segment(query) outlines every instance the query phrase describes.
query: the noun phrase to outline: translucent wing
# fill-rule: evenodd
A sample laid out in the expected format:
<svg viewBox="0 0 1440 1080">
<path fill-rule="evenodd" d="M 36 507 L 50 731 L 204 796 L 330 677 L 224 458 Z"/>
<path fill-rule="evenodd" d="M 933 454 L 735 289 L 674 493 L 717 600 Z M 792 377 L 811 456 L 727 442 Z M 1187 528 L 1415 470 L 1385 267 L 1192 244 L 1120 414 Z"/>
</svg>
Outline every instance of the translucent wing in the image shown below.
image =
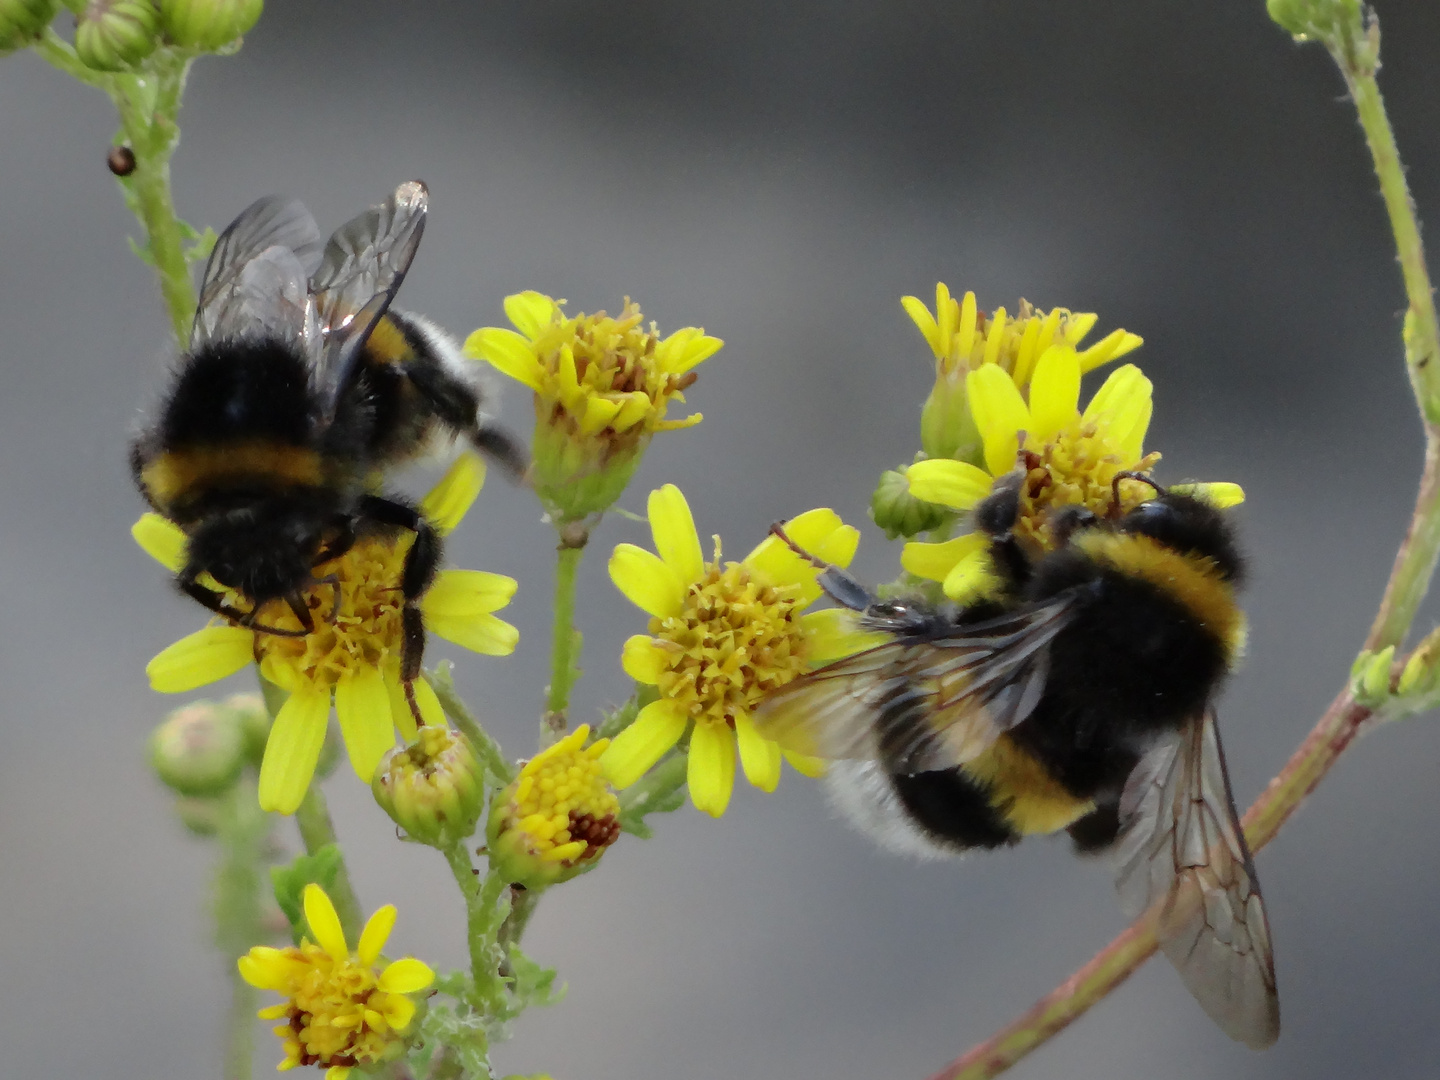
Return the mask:
<svg viewBox="0 0 1440 1080">
<path fill-rule="evenodd" d="M 1123 906 L 1134 917 L 1161 900 L 1156 927 L 1162 951 L 1178 969 L 1188 989 L 1227 1035 L 1256 1048 L 1268 1047 L 1279 1035 L 1279 1009 L 1268 922 L 1250 853 L 1237 818 L 1213 713 L 1195 718 L 1178 740 L 1157 746 L 1143 757 L 1127 781 L 1120 804 L 1120 832 L 1116 842 L 1117 882 Z"/>
<path fill-rule="evenodd" d="M 297 201 L 268 196 L 253 203 L 228 226 L 216 241 L 203 275 L 191 343 L 193 348 L 224 338 L 264 336 L 303 341 L 315 326 L 308 299 L 308 279 L 319 260 L 321 241 L 319 230 L 309 212 Z"/>
<path fill-rule="evenodd" d="M 353 377 L 364 344 L 375 325 L 388 308 L 401 283 L 419 245 L 427 211 L 428 193 L 424 183 L 413 181 L 400 185 L 384 203 L 370 208 L 338 229 L 326 244 L 320 266 L 310 281 L 324 342 L 314 373 L 315 388 L 332 413 L 338 398 Z"/>
<path fill-rule="evenodd" d="M 803 676 L 763 699 L 754 714 L 760 733 L 789 749 L 823 758 L 876 760 L 892 772 L 915 773 L 952 767 L 976 757 L 1002 733 L 1030 716 L 1042 694 L 1048 670 L 1048 645 L 1073 616 L 1075 601 L 1069 596 L 982 622 L 958 623 L 942 637 L 901 637 Z"/>
</svg>

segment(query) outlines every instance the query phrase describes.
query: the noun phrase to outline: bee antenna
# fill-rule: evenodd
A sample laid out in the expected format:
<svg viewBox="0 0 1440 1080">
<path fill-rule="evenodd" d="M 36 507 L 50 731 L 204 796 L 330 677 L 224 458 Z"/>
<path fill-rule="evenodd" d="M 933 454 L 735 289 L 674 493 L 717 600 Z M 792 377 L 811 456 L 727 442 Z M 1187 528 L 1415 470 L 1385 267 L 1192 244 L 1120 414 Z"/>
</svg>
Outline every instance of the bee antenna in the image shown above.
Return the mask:
<svg viewBox="0 0 1440 1080">
<path fill-rule="evenodd" d="M 785 531 L 783 522 L 774 522 L 770 528 L 769 533 L 777 537 L 798 555 L 822 571 L 830 568 L 830 564 L 820 559 L 804 549 L 794 542 Z"/>
<path fill-rule="evenodd" d="M 1119 486 L 1121 481 L 1127 479 L 1137 481 L 1148 485 L 1155 490 L 1157 497 L 1165 496 L 1166 492 L 1165 488 L 1147 474 L 1138 471 L 1126 470 L 1115 473 L 1112 483 L 1112 498 L 1111 517 L 1119 516 L 1121 502 Z"/>
</svg>

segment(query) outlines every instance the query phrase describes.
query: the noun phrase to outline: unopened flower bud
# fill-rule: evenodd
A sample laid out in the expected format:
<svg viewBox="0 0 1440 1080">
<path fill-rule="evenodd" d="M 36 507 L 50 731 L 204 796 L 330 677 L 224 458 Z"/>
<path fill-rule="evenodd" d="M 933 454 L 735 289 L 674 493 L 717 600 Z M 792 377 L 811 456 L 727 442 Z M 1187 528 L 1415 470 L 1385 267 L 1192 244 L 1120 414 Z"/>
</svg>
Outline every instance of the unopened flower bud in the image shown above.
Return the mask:
<svg viewBox="0 0 1440 1080">
<path fill-rule="evenodd" d="M 1296 37 L 1331 36 L 1346 22 L 1358 27 L 1361 19 L 1361 5 L 1359 0 L 1267 0 L 1267 11 L 1273 21 Z"/>
<path fill-rule="evenodd" d="M 89 68 L 102 71 L 120 71 L 129 69 L 153 52 L 158 43 L 158 11 L 153 0 L 91 0 L 76 25 L 75 48 L 79 59 Z"/>
<path fill-rule="evenodd" d="M 235 694 L 220 704 L 233 715 L 240 728 L 244 739 L 244 748 L 248 762 L 258 769 L 262 761 L 272 722 L 261 695 L 257 693 Z"/>
<path fill-rule="evenodd" d="M 434 725 L 421 726 L 415 741 L 409 747 L 391 749 L 382 760 L 372 781 L 372 790 L 379 805 L 413 839 L 443 849 L 473 834 L 484 800 L 483 775 L 470 742 L 462 733 Z"/>
<path fill-rule="evenodd" d="M 182 47 L 214 52 L 246 33 L 258 19 L 263 9 L 263 0 L 160 0 L 161 25 L 170 41 Z"/>
<path fill-rule="evenodd" d="M 922 409 L 920 431 L 922 448 L 931 458 L 952 458 L 977 463 L 982 459 L 983 442 L 971 412 L 967 396 L 965 369 L 940 370 Z"/>
<path fill-rule="evenodd" d="M 0 54 L 27 46 L 38 38 L 54 17 L 57 9 L 56 0 L 0 0 Z"/>
<path fill-rule="evenodd" d="M 945 507 L 918 499 L 910 492 L 905 470 L 888 470 L 882 474 L 871 500 L 871 516 L 876 525 L 885 531 L 888 539 L 909 538 L 936 528 L 943 524 L 949 511 Z"/>
<path fill-rule="evenodd" d="M 175 799 L 174 808 L 180 821 L 191 834 L 200 837 L 208 837 L 216 835 L 219 831 L 222 814 L 223 800 L 210 797 L 193 797 L 183 796 Z"/>
<path fill-rule="evenodd" d="M 245 741 L 241 726 L 230 711 L 211 702 L 198 702 L 173 712 L 153 732 L 150 741 L 150 760 L 163 783 L 180 795 L 201 797 L 222 794 L 233 785 L 245 763 Z"/>
<path fill-rule="evenodd" d="M 618 799 L 602 775 L 598 759 L 611 740 L 600 739 L 585 747 L 589 726 L 583 725 L 530 760 L 512 783 L 498 793 L 492 803 L 486 830 L 490 863 L 515 883 L 534 890 L 567 880 L 592 868 L 620 832 Z"/>
</svg>

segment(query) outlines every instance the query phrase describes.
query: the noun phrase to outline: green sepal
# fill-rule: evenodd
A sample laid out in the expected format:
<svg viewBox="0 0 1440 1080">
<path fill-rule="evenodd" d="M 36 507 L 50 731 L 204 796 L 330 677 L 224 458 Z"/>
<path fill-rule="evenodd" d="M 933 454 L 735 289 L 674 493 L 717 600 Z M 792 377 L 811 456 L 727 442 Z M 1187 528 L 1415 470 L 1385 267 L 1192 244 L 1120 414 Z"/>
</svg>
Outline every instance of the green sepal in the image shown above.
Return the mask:
<svg viewBox="0 0 1440 1080">
<path fill-rule="evenodd" d="M 343 868 L 343 858 L 339 845 L 332 843 L 319 848 L 314 854 L 300 854 L 288 866 L 271 868 L 270 873 L 276 902 L 289 922 L 294 943 L 299 944 L 307 929 L 303 911 L 302 893 L 306 885 L 315 883 L 330 895 Z"/>
</svg>

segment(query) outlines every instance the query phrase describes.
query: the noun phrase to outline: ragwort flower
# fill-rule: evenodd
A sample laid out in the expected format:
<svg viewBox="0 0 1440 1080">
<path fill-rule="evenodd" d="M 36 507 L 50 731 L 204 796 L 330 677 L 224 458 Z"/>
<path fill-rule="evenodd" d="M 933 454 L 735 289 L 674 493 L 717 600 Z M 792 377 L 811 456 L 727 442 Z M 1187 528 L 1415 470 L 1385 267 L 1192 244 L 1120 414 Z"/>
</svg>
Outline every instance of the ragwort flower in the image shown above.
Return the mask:
<svg viewBox="0 0 1440 1080">
<path fill-rule="evenodd" d="M 1054 345 L 1037 360 L 1031 377 L 1028 404 L 1010 374 L 997 364 L 985 365 L 967 375 L 967 395 L 983 445 L 984 468 L 956 460 L 934 459 L 915 463 L 907 473 L 913 495 L 958 510 L 969 510 L 989 494 L 996 479 L 1021 465 L 1028 471 L 1020 491 L 1020 508 L 1015 530 L 1021 541 L 1043 551 L 1054 547 L 1049 525 L 1053 509 L 1080 504 L 1103 518 L 1112 510 L 1115 476 L 1122 471 L 1149 472 L 1161 455 L 1143 452 L 1143 444 L 1152 412 L 1152 385 L 1137 366 L 1126 365 L 1114 370 L 1081 413 L 1078 405 L 1083 362 L 1070 345 Z M 983 591 L 989 571 L 986 537 L 973 532 L 942 543 L 909 543 L 902 554 L 902 566 L 918 576 L 943 582 L 946 595 L 961 601 Z M 1173 490 L 1190 490 L 1224 508 L 1244 500 L 1238 484 L 1177 485 Z M 1139 480 L 1120 480 L 1120 514 L 1153 497 L 1153 489 Z"/>
<path fill-rule="evenodd" d="M 486 361 L 534 391 L 536 422 L 533 444 L 532 480 L 547 509 L 561 522 L 581 521 L 610 507 L 623 490 L 655 432 L 691 427 L 702 419 L 699 413 L 680 419 L 666 418 L 670 401 L 684 402 L 683 391 L 696 380 L 695 367 L 720 349 L 724 342 L 690 326 L 661 339 L 654 322 L 646 330 L 639 307 L 628 299 L 619 318 L 602 312 L 567 316 L 561 302 L 533 290 L 506 297 L 505 312 L 517 330 L 489 327 L 474 331 L 465 342 L 466 355 Z"/>
<path fill-rule="evenodd" d="M 625 643 L 621 666 L 638 682 L 658 687 L 659 699 L 645 706 L 600 758 L 603 768 L 617 788 L 632 785 L 690 730 L 687 773 L 690 796 L 696 808 L 717 817 L 725 811 L 733 788 L 736 749 L 747 780 L 763 790 L 774 790 L 781 774 L 781 748 L 757 732 L 750 711 L 761 697 L 817 665 L 857 651 L 868 639 L 853 631 L 849 613 L 839 610 L 803 611 L 822 595 L 815 567 L 771 535 L 739 562 L 722 563 L 718 536 L 712 560 L 706 563 L 688 504 L 678 488 L 668 484 L 649 495 L 649 520 L 657 555 L 629 543 L 617 546 L 609 563 L 612 579 L 623 594 L 651 616 L 648 635 L 635 635 Z M 823 561 L 847 567 L 858 545 L 858 533 L 829 509 L 814 509 L 790 521 L 785 529 L 794 542 Z M 823 767 L 817 760 L 783 752 L 799 771 L 815 776 Z"/>
<path fill-rule="evenodd" d="M 901 304 L 923 334 L 936 359 L 936 382 L 922 412 L 922 445 L 928 456 L 978 460 L 979 438 L 967 401 L 966 382 L 969 372 L 993 363 L 1006 372 L 1023 395 L 1028 388 L 1038 360 L 1054 344 L 1076 348 L 1098 321 L 1094 313 L 1074 313 L 1062 307 L 1040 312 L 1022 298 L 1013 317 L 1002 306 L 989 315 L 978 310 L 974 292 L 968 292 L 957 303 L 944 283 L 936 283 L 936 310 L 932 313 L 918 297 L 904 296 Z M 1084 373 L 1137 349 L 1144 340 L 1126 330 L 1116 330 L 1077 354 Z"/>
<path fill-rule="evenodd" d="M 366 923 L 354 953 L 350 951 L 334 905 L 318 884 L 306 885 L 303 896 L 305 916 L 313 941 L 305 937 L 298 946 L 279 948 L 256 946 L 237 961 L 240 975 L 254 987 L 279 993 L 286 1000 L 260 1011 L 259 1017 L 284 1021 L 272 1030 L 284 1043 L 285 1058 L 278 1067 L 282 1071 L 304 1064 L 326 1067 L 326 1080 L 345 1080 L 352 1068 L 390 1060 L 400 1053 L 418 1007 L 410 995 L 425 989 L 435 980 L 432 970 L 422 961 L 408 957 L 377 967 L 397 914 L 392 904 L 378 909 Z"/>
<path fill-rule="evenodd" d="M 228 676 L 254 660 L 265 678 L 290 693 L 270 731 L 260 772 L 258 798 L 263 809 L 294 813 L 309 786 L 323 744 L 332 698 L 353 769 L 367 784 L 398 730 L 408 743 L 418 730 L 399 673 L 403 647 L 402 600 L 398 585 L 413 533 L 402 530 L 393 536 L 362 537 L 348 552 L 315 568 L 315 578 L 327 580 L 303 590 L 314 624 L 314 632 L 292 637 L 255 631 L 220 620 L 166 648 L 146 666 L 152 687 L 161 692 L 184 692 Z M 441 570 L 420 602 L 425 629 L 462 646 L 487 655 L 509 655 L 518 641 L 518 630 L 492 614 L 507 605 L 517 586 L 513 578 L 472 570 Z M 484 466 L 478 457 L 463 454 L 421 504 L 422 513 L 442 534 L 453 530 L 483 485 Z M 141 547 L 173 572 L 185 564 L 185 533 L 158 514 L 145 514 L 132 531 Z M 432 689 L 421 679 L 411 687 L 425 723 L 444 725 L 443 713 Z M 262 621 L 281 629 L 302 629 L 300 622 L 282 601 L 266 608 Z M 230 603 L 243 607 L 244 598 L 230 597 Z"/>
</svg>

